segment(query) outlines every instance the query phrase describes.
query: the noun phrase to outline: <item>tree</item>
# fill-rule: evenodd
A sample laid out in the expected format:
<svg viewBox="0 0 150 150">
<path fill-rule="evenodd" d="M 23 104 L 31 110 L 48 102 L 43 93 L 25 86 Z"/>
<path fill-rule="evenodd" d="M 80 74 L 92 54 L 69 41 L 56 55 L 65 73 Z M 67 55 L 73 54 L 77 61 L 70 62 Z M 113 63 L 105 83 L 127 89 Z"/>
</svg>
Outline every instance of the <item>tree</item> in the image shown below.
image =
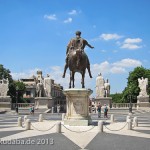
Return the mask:
<svg viewBox="0 0 150 150">
<path fill-rule="evenodd" d="M 150 94 L 150 70 L 145 68 L 141 66 L 142 67 L 136 67 L 133 71 L 129 73 L 129 77 L 126 79 L 128 79 L 127 86 L 124 90 L 123 93 L 123 102 L 129 102 L 129 95 L 132 95 L 132 102 L 135 102 L 133 103 L 137 102 L 137 97 L 139 94 L 140 90 L 138 86 L 138 78 L 145 77 L 143 78 L 148 78 L 148 89 L 147 91 L 149 96 Z"/>
<path fill-rule="evenodd" d="M 24 103 L 23 94 L 26 90 L 25 84 L 22 82 L 18 81 L 14 81 L 16 92 L 18 92 L 18 102 L 22 103 L 23 101 Z"/>
<path fill-rule="evenodd" d="M 2 64 L 0 64 L 0 79 L 4 79 L 2 78 L 7 79 L 8 77 L 9 83 L 9 88 L 8 95 L 10 95 L 12 99 L 12 102 L 15 103 L 16 101 L 16 88 L 18 87 L 17 91 L 18 90 L 22 92 L 19 92 L 19 97 L 18 95 L 19 99 L 19 102 L 22 102 L 21 98 L 23 94 L 24 90 L 25 92 L 25 87 L 24 83 L 23 83 L 19 81 L 15 81 L 13 80 L 11 74 L 9 73 L 11 73 L 9 69 L 4 68 Z"/>
<path fill-rule="evenodd" d="M 4 68 L 2 64 L 0 64 L 0 79 L 4 79 L 2 78 L 7 79 L 8 77 L 9 83 L 9 88 L 8 95 L 10 95 L 12 99 L 12 101 L 15 101 L 15 86 L 13 82 L 12 75 L 11 77 L 10 70 L 5 68 Z"/>
<path fill-rule="evenodd" d="M 111 94 L 110 97 L 112 97 L 112 102 L 115 103 L 123 103 L 123 98 L 122 100 L 123 94 L 121 93 L 114 93 L 116 94 Z"/>
</svg>

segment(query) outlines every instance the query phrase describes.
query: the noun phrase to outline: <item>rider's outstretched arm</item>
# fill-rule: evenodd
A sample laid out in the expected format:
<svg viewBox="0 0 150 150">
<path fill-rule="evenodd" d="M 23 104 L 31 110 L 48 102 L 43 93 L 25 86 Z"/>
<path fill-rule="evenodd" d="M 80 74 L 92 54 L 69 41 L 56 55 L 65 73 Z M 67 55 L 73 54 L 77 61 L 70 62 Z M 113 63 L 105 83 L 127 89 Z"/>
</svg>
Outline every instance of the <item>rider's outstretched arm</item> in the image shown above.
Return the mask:
<svg viewBox="0 0 150 150">
<path fill-rule="evenodd" d="M 95 47 L 91 46 L 86 40 L 86 45 L 91 48 L 93 49 Z"/>
</svg>

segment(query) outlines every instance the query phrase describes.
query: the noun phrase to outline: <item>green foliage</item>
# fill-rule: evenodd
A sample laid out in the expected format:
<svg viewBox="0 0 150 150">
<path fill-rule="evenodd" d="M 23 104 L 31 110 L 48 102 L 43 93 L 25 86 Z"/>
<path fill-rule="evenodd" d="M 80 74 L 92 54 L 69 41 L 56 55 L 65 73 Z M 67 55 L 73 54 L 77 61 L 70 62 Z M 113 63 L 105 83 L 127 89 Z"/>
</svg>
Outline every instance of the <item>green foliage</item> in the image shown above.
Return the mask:
<svg viewBox="0 0 150 150">
<path fill-rule="evenodd" d="M 0 64 L 0 80 L 3 78 L 7 79 L 8 77 L 9 82 L 12 83 L 13 81 L 12 76 L 10 75 L 10 71 L 11 70 L 4 68 L 2 64 Z"/>
<path fill-rule="evenodd" d="M 141 66 L 142 67 L 137 67 L 131 72 L 129 74 L 127 85 L 128 86 L 124 89 L 123 94 L 123 101 L 125 102 L 129 102 L 129 96 L 132 95 L 132 101 L 133 103 L 137 102 L 137 97 L 139 94 L 140 90 L 138 86 L 138 78 L 145 77 L 143 78 L 148 78 L 149 82 L 148 87 L 148 91 L 147 91 L 150 96 L 150 71 L 149 69 L 145 69 L 145 68 Z"/>
<path fill-rule="evenodd" d="M 18 103 L 23 103 L 24 102 L 23 95 L 23 94 L 26 90 L 25 84 L 22 82 L 18 81 L 14 81 L 14 85 L 15 85 L 16 92 L 18 92 Z"/>
<path fill-rule="evenodd" d="M 5 68 L 4 68 L 2 64 L 0 64 L 0 79 L 4 79 L 2 78 L 7 79 L 8 77 L 9 83 L 9 88 L 8 95 L 10 95 L 12 99 L 12 101 L 15 101 L 15 87 L 12 77 L 10 73 L 10 70 Z"/>
<path fill-rule="evenodd" d="M 9 83 L 9 88 L 8 95 L 10 95 L 12 99 L 12 102 L 15 103 L 16 101 L 16 90 L 17 90 L 19 91 L 18 95 L 19 101 L 17 102 L 22 102 L 22 98 L 23 100 L 22 96 L 25 90 L 25 86 L 23 82 L 18 81 L 14 81 L 12 78 L 11 74 L 9 73 L 11 73 L 9 69 L 4 68 L 2 64 L 0 64 L 0 79 L 4 79 L 2 78 L 7 79 L 8 77 Z M 17 88 L 19 89 L 16 89 Z"/>
<path fill-rule="evenodd" d="M 111 94 L 110 97 L 112 97 L 112 102 L 115 103 L 123 103 L 123 99 L 122 98 L 123 94 L 121 93 L 114 93 L 116 94 Z"/>
</svg>

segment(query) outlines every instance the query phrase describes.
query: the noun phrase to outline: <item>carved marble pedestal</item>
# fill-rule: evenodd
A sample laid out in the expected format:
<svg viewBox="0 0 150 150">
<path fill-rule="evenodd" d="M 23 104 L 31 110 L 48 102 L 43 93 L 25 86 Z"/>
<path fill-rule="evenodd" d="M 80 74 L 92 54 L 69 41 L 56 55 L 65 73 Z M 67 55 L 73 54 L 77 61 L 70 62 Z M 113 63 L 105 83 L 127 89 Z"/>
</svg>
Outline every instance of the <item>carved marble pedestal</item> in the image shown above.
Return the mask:
<svg viewBox="0 0 150 150">
<path fill-rule="evenodd" d="M 105 103 L 109 108 L 111 108 L 112 102 L 112 98 L 110 97 L 100 97 L 95 99 L 96 103 L 96 107 L 98 104 L 99 103 L 101 103 L 101 106 L 104 106 Z"/>
<path fill-rule="evenodd" d="M 137 109 L 141 107 L 150 107 L 149 96 L 141 97 L 143 96 L 137 96 Z"/>
<path fill-rule="evenodd" d="M 66 116 L 64 120 L 64 124 L 75 126 L 88 126 L 88 124 L 89 124 L 91 120 L 90 121 L 89 110 L 89 97 L 92 93 L 93 92 L 92 90 L 82 89 L 67 89 L 63 91 L 66 96 L 67 102 L 67 111 Z"/>
<path fill-rule="evenodd" d="M 48 109 L 52 107 L 52 102 L 53 104 L 52 98 L 48 97 L 35 97 L 35 108 L 39 109 L 40 108 L 44 108 Z"/>
<path fill-rule="evenodd" d="M 10 96 L 0 96 L 0 108 L 6 108 L 11 109 L 11 103 L 12 101 Z"/>
</svg>

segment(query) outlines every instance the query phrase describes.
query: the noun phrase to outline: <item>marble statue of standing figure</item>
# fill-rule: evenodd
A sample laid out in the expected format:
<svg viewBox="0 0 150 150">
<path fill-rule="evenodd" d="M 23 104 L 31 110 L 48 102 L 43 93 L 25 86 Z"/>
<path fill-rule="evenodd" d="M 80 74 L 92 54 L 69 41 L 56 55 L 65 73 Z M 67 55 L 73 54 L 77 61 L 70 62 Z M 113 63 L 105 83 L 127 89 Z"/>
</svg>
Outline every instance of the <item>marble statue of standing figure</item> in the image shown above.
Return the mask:
<svg viewBox="0 0 150 150">
<path fill-rule="evenodd" d="M 103 78 L 101 73 L 97 75 L 99 76 L 96 78 L 96 95 L 97 99 L 99 97 L 104 97 L 105 95 L 105 89 L 104 84 L 105 82 Z"/>
<path fill-rule="evenodd" d="M 108 78 L 104 84 L 105 92 L 105 97 L 109 97 L 110 93 L 110 84 Z"/>
<path fill-rule="evenodd" d="M 148 79 L 149 78 L 145 78 L 145 80 L 142 76 L 142 78 L 138 78 L 138 84 L 140 85 L 138 85 L 140 89 L 140 91 L 139 96 L 142 97 L 148 96 L 147 93 Z"/>
<path fill-rule="evenodd" d="M 41 79 L 40 82 L 38 79 L 37 83 L 38 82 L 36 87 L 37 97 L 42 97 L 43 88 L 43 84 Z"/>
</svg>

